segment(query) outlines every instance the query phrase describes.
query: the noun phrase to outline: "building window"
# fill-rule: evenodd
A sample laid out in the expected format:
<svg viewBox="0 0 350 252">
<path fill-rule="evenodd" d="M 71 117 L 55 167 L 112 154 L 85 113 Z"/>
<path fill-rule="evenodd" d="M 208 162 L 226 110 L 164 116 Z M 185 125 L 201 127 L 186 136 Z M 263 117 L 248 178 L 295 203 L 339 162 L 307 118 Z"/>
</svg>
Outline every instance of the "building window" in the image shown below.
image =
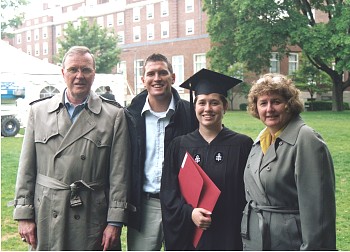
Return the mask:
<svg viewBox="0 0 350 252">
<path fill-rule="evenodd" d="M 39 56 L 40 54 L 40 46 L 37 42 L 35 45 L 35 56 Z"/>
<path fill-rule="evenodd" d="M 137 7 L 133 8 L 133 22 L 139 22 L 140 20 L 140 7 Z"/>
<path fill-rule="evenodd" d="M 47 22 L 47 17 L 46 16 L 42 18 L 42 22 L 44 23 Z"/>
<path fill-rule="evenodd" d="M 118 31 L 117 33 L 118 39 L 117 37 L 118 43 L 119 44 L 124 44 L 125 42 L 125 38 L 124 31 Z"/>
<path fill-rule="evenodd" d="M 148 24 L 147 27 L 147 40 L 153 40 L 154 38 L 154 24 Z"/>
<path fill-rule="evenodd" d="M 39 40 L 39 29 L 35 29 L 34 32 L 34 39 L 35 41 Z"/>
<path fill-rule="evenodd" d="M 133 27 L 133 40 L 134 42 L 138 42 L 141 41 L 141 31 L 140 26 L 137 26 Z"/>
<path fill-rule="evenodd" d="M 48 44 L 49 43 L 45 42 L 43 44 L 43 55 L 48 55 Z"/>
<path fill-rule="evenodd" d="M 269 71 L 272 73 L 280 73 L 280 63 L 278 55 L 278 53 L 272 52 L 271 54 L 270 63 L 270 67 Z"/>
<path fill-rule="evenodd" d="M 180 84 L 184 82 L 184 56 L 182 55 L 176 55 L 178 56 L 173 56 L 172 59 L 173 72 L 175 73 L 176 78 L 176 82 L 174 83 L 174 87 L 181 93 L 185 92 L 184 91 L 183 88 L 179 87 Z"/>
<path fill-rule="evenodd" d="M 147 16 L 146 18 L 147 20 L 155 18 L 154 17 L 154 4 L 149 4 L 146 6 L 146 10 Z"/>
<path fill-rule="evenodd" d="M 26 32 L 27 42 L 30 42 L 31 40 L 31 30 L 30 30 Z"/>
<path fill-rule="evenodd" d="M 137 94 L 139 89 L 143 87 L 143 85 L 141 79 L 143 66 L 144 62 L 143 59 L 136 59 L 134 62 L 134 72 L 135 74 L 134 79 L 134 83 L 136 83 L 136 86 L 134 88 L 136 92 L 135 94 Z"/>
<path fill-rule="evenodd" d="M 28 55 L 32 55 L 32 49 L 31 45 L 27 45 L 27 53 Z"/>
<path fill-rule="evenodd" d="M 161 22 L 161 38 L 168 38 L 169 36 L 169 22 L 167 21 L 163 21 L 165 22 Z"/>
<path fill-rule="evenodd" d="M 201 53 L 203 54 L 194 54 L 194 61 L 193 59 L 194 65 L 194 73 L 195 73 L 202 69 L 202 68 L 206 68 L 206 57 L 205 53 Z"/>
<path fill-rule="evenodd" d="M 57 25 L 56 28 L 56 37 L 60 37 L 62 34 L 62 29 L 61 25 Z"/>
<path fill-rule="evenodd" d="M 190 13 L 194 11 L 194 0 L 186 0 L 185 3 L 185 11 L 186 13 Z"/>
<path fill-rule="evenodd" d="M 48 35 L 48 31 L 47 27 L 43 27 L 42 30 L 42 37 L 43 39 L 47 39 Z"/>
<path fill-rule="evenodd" d="M 190 20 L 186 20 L 186 35 L 193 35 L 194 33 L 194 20 L 192 19 Z"/>
<path fill-rule="evenodd" d="M 103 29 L 104 25 L 104 17 L 102 16 L 98 17 L 97 18 L 97 24 L 100 26 L 98 27 L 102 27 Z"/>
<path fill-rule="evenodd" d="M 35 26 L 37 24 L 39 24 L 39 19 L 37 17 L 35 20 L 34 18 L 34 22 Z"/>
<path fill-rule="evenodd" d="M 58 54 L 60 49 L 61 48 L 62 48 L 61 44 L 57 43 L 56 44 L 56 54 Z"/>
<path fill-rule="evenodd" d="M 21 44 L 22 34 L 17 34 L 16 36 L 16 40 L 17 44 Z"/>
<path fill-rule="evenodd" d="M 289 65 L 288 70 L 288 74 L 291 75 L 296 71 L 298 70 L 298 54 L 296 53 L 290 53 L 288 57 L 288 61 Z"/>
<path fill-rule="evenodd" d="M 117 13 L 117 26 L 124 25 L 124 12 L 119 12 L 121 13 Z"/>
<path fill-rule="evenodd" d="M 114 25 L 114 19 L 113 14 L 111 14 L 107 16 L 107 27 L 113 27 Z"/>
<path fill-rule="evenodd" d="M 161 3 L 161 17 L 164 17 L 169 15 L 169 5 L 167 0 L 163 1 Z"/>
</svg>

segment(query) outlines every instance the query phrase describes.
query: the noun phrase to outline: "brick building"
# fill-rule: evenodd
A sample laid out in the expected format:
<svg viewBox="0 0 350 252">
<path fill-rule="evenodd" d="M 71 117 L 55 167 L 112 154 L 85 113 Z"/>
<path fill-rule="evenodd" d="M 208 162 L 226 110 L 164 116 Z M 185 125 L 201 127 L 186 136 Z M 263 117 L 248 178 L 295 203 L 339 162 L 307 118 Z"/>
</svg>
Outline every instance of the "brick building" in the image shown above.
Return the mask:
<svg viewBox="0 0 350 252">
<path fill-rule="evenodd" d="M 207 15 L 202 9 L 202 0 L 59 0 L 37 0 L 40 4 L 35 11 L 28 12 L 22 26 L 15 30 L 15 37 L 11 40 L 10 44 L 33 56 L 52 63 L 59 46 L 58 39 L 63 38 L 64 30 L 70 20 L 76 26 L 80 17 L 87 18 L 91 23 L 95 20 L 102 27 L 112 30 L 118 37 L 118 47 L 122 48 L 121 61 L 114 71 L 124 75 L 127 83 L 127 101 L 142 90 L 143 86 L 140 79 L 145 58 L 152 53 L 157 52 L 166 55 L 173 65 L 176 76 L 174 87 L 179 90 L 180 96 L 185 92 L 177 86 L 203 67 L 210 67 L 205 53 L 210 49 L 210 39 L 206 29 Z M 288 57 L 279 60 L 276 53 L 272 53 L 270 72 L 279 72 L 285 74 L 290 74 L 298 68 L 300 48 L 294 47 Z"/>
</svg>

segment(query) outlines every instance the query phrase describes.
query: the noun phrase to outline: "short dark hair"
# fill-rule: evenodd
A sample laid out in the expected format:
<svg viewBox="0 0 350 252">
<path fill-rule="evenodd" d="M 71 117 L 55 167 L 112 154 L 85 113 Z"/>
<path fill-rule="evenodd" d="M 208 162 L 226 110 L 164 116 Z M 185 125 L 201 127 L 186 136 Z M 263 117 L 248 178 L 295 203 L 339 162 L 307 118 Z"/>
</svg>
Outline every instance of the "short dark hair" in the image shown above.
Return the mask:
<svg viewBox="0 0 350 252">
<path fill-rule="evenodd" d="M 105 86 L 105 90 L 109 92 L 111 91 L 110 86 Z"/>
<path fill-rule="evenodd" d="M 171 74 L 173 74 L 173 69 L 172 65 L 164 55 L 158 53 L 154 53 L 152 54 L 146 58 L 145 62 L 143 66 L 143 76 L 145 73 L 145 66 L 146 66 L 148 62 L 155 62 L 159 61 L 164 62 L 167 64 L 168 69 Z"/>
</svg>

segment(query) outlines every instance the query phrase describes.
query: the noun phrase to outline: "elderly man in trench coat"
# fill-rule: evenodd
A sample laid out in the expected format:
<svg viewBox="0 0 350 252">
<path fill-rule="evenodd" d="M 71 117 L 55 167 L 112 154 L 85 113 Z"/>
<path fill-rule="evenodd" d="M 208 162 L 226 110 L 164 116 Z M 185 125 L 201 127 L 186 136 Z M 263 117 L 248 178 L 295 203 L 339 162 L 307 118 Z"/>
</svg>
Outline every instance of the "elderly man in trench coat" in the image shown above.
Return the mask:
<svg viewBox="0 0 350 252">
<path fill-rule="evenodd" d="M 62 65 L 62 74 L 67 86 L 64 92 L 47 99 L 36 101 L 31 104 L 29 119 L 25 134 L 19 165 L 14 204 L 14 219 L 19 221 L 19 233 L 23 241 L 31 245 L 31 249 L 44 250 L 106 250 L 115 249 L 120 243 L 120 236 L 122 225 L 127 223 L 128 202 L 127 195 L 129 177 L 128 170 L 130 159 L 129 134 L 124 110 L 115 102 L 107 100 L 95 94 L 91 89 L 95 74 L 95 59 L 87 47 L 71 47 L 65 56 Z"/>
</svg>

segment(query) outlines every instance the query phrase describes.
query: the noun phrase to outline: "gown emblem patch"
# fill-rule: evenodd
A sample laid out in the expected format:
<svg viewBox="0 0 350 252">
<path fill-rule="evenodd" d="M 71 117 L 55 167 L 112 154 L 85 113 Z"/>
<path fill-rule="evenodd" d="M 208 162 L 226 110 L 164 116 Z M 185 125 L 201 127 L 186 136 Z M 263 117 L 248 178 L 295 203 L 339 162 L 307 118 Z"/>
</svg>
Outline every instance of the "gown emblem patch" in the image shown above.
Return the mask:
<svg viewBox="0 0 350 252">
<path fill-rule="evenodd" d="M 197 153 L 194 157 L 194 159 L 197 164 L 200 163 L 201 159 L 200 155 L 198 154 Z"/>
<path fill-rule="evenodd" d="M 221 152 L 217 152 L 215 155 L 215 162 L 219 163 L 223 161 L 223 154 Z"/>
</svg>

